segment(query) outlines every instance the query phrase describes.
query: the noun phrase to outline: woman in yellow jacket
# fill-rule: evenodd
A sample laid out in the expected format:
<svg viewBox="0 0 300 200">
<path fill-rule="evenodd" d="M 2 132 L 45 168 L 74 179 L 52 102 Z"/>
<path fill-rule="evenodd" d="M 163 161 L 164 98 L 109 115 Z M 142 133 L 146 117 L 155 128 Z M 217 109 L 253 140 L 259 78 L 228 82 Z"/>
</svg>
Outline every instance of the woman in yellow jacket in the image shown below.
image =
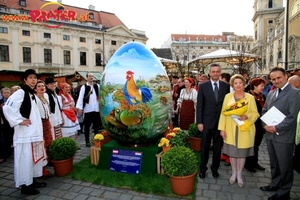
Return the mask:
<svg viewBox="0 0 300 200">
<path fill-rule="evenodd" d="M 224 140 L 223 152 L 229 156 L 232 169 L 232 175 L 228 182 L 233 185 L 237 181 L 239 187 L 243 187 L 244 183 L 242 177 L 242 171 L 244 167 L 246 157 L 254 155 L 254 149 L 255 127 L 254 123 L 259 116 L 256 105 L 254 97 L 250 94 L 244 92 L 246 81 L 244 77 L 239 74 L 235 74 L 230 80 L 230 84 L 233 88 L 234 92 L 227 94 L 224 99 L 218 127 L 220 133 Z"/>
</svg>

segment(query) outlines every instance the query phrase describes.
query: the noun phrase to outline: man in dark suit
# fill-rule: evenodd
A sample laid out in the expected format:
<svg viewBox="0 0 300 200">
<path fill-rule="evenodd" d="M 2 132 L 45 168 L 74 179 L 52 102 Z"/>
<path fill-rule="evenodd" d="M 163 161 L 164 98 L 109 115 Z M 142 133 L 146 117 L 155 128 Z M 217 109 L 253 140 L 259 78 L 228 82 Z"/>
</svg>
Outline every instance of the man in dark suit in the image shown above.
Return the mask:
<svg viewBox="0 0 300 200">
<path fill-rule="evenodd" d="M 225 96 L 230 90 L 230 86 L 229 84 L 219 80 L 221 72 L 221 68 L 219 64 L 211 64 L 209 71 L 210 81 L 202 83 L 198 90 L 197 103 L 197 111 L 196 115 L 198 130 L 202 132 L 201 166 L 200 167 L 199 177 L 203 179 L 207 170 L 207 165 L 209 157 L 209 151 L 212 138 L 213 140 L 213 159 L 211 167 L 212 174 L 215 179 L 219 177 L 218 171 L 220 163 L 221 149 L 223 144 L 223 140 L 221 136 L 220 137 L 220 132 L 217 128 L 223 101 Z"/>
<path fill-rule="evenodd" d="M 291 86 L 288 82 L 288 77 L 285 70 L 282 68 L 273 68 L 270 73 L 270 78 L 276 89 L 269 93 L 262 111 L 262 115 L 263 115 L 274 106 L 286 116 L 283 121 L 276 125 L 268 125 L 263 123 L 263 126 L 266 131 L 265 137 L 270 160 L 271 176 L 271 183 L 267 186 L 260 187 L 261 190 L 266 191 L 277 191 L 276 194 L 268 198 L 270 200 L 285 200 L 290 198 L 290 191 L 293 184 L 293 155 L 295 139 L 297 117 L 300 107 L 300 101 L 299 90 Z"/>
</svg>

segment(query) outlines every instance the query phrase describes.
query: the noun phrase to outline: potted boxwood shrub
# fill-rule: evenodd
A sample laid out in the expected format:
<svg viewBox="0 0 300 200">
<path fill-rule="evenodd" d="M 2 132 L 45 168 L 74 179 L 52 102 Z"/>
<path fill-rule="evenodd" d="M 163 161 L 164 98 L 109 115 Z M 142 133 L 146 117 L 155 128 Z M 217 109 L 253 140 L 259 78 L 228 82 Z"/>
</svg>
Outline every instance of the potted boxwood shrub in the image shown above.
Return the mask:
<svg viewBox="0 0 300 200">
<path fill-rule="evenodd" d="M 71 172 L 73 169 L 73 159 L 76 152 L 78 148 L 76 142 L 71 138 L 65 137 L 54 140 L 49 147 L 49 152 L 48 154 L 49 158 L 53 165 L 55 172 L 56 176 L 64 176 Z"/>
<path fill-rule="evenodd" d="M 192 125 L 191 123 L 188 130 L 189 138 L 189 142 L 191 146 L 191 149 L 195 151 L 201 151 L 201 147 L 202 141 L 201 136 L 202 138 L 202 132 L 199 131 L 196 123 L 192 123 Z"/>
<path fill-rule="evenodd" d="M 175 146 L 163 154 L 161 160 L 161 165 L 165 172 L 170 178 L 171 186 L 173 193 L 184 196 L 190 194 L 194 189 L 194 177 L 198 171 L 199 165 L 197 157 L 193 151 L 190 148 L 182 146 Z"/>
</svg>

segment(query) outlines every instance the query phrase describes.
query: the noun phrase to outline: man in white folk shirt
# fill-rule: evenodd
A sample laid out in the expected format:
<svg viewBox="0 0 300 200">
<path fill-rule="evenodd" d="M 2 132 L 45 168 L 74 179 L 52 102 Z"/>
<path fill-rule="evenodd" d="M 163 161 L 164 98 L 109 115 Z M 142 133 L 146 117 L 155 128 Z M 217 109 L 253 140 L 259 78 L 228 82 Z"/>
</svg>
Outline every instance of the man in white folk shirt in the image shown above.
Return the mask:
<svg viewBox="0 0 300 200">
<path fill-rule="evenodd" d="M 99 85 L 93 83 L 93 78 L 94 78 L 92 73 L 87 73 L 86 75 L 87 79 L 87 83 L 81 87 L 78 99 L 76 104 L 76 108 L 78 108 L 78 112 L 79 114 L 83 114 L 84 112 L 84 122 L 83 120 L 85 137 L 86 147 L 91 147 L 89 139 L 90 140 L 89 136 L 90 132 L 90 127 L 92 123 L 93 125 L 94 134 L 97 134 L 99 129 L 101 125 L 101 121 L 100 117 L 99 108 L 98 98 L 99 92 Z"/>
<path fill-rule="evenodd" d="M 11 127 L 14 127 L 14 136 L 13 140 L 14 150 L 14 178 L 16 187 L 22 186 L 21 191 L 22 194 L 31 195 L 36 195 L 40 192 L 35 188 L 45 187 L 47 183 L 40 183 L 34 180 L 35 177 L 41 177 L 43 174 L 42 169 L 45 164 L 45 154 L 43 138 L 43 133 L 41 117 L 36 103 L 33 89 L 37 82 L 37 75 L 34 69 L 29 69 L 25 71 L 23 78 L 25 85 L 10 96 L 3 108 L 4 114 Z"/>
</svg>

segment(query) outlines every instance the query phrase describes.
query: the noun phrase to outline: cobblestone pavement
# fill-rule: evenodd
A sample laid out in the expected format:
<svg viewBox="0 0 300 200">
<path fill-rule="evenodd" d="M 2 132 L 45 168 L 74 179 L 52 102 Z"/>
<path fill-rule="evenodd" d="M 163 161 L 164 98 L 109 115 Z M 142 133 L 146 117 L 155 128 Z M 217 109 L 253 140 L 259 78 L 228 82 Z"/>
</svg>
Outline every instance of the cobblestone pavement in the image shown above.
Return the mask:
<svg viewBox="0 0 300 200">
<path fill-rule="evenodd" d="M 6 162 L 0 164 L 0 200 L 26 199 L 45 200 L 56 200 L 63 199 L 82 200 L 86 199 L 90 200 L 99 199 L 141 200 L 151 199 L 166 200 L 179 199 L 157 195 L 140 193 L 126 189 L 120 189 L 98 185 L 93 185 L 95 184 L 60 177 L 56 177 L 46 179 L 40 178 L 37 180 L 46 182 L 48 185 L 44 188 L 40 188 L 40 194 L 33 196 L 26 196 L 21 194 L 20 189 L 15 188 L 13 178 L 13 158 L 9 158 Z M 215 199 L 238 200 L 266 200 L 270 196 L 276 193 L 274 192 L 264 192 L 259 189 L 260 186 L 264 186 L 270 184 L 270 177 L 269 160 L 266 148 L 266 144 L 264 140 L 260 148 L 260 164 L 267 169 L 263 172 L 259 171 L 255 173 L 251 173 L 246 170 L 243 171 L 243 176 L 245 184 L 244 188 L 239 188 L 236 184 L 231 186 L 228 182 L 231 172 L 230 166 L 224 166 L 223 160 L 219 169 L 220 177 L 217 179 L 213 178 L 210 171 L 207 172 L 204 180 L 198 178 L 198 182 L 196 190 L 196 200 L 211 200 Z M 78 162 L 89 155 L 89 148 L 85 147 L 84 136 L 82 133 L 77 139 L 77 143 L 81 148 L 77 153 L 73 162 Z M 291 199 L 300 199 L 300 175 L 295 171 L 294 184 L 291 193 Z M 48 169 L 53 172 L 53 169 L 49 167 Z"/>
</svg>

